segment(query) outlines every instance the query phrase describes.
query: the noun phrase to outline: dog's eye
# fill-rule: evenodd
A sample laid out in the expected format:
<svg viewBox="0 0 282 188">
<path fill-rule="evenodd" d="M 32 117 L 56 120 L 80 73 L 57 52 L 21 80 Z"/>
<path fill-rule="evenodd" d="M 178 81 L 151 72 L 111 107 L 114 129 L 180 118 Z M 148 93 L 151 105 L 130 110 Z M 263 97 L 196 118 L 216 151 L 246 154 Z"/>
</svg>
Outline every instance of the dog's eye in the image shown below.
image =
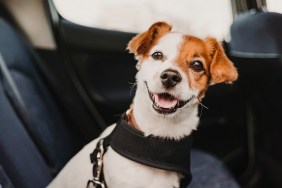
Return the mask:
<svg viewBox="0 0 282 188">
<path fill-rule="evenodd" d="M 154 52 L 151 56 L 154 60 L 162 60 L 163 59 L 163 55 L 162 52 L 156 51 L 158 52 Z"/>
<path fill-rule="evenodd" d="M 196 72 L 200 72 L 205 70 L 204 69 L 202 62 L 198 60 L 191 62 L 189 66 L 189 68 L 190 68 Z"/>
</svg>

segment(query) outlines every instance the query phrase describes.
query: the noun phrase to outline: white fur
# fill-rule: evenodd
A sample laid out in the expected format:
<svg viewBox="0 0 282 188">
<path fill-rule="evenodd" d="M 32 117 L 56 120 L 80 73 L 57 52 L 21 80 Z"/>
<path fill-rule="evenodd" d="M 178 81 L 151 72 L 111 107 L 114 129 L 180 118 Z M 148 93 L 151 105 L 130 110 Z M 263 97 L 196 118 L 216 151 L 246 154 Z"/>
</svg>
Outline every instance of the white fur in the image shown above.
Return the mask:
<svg viewBox="0 0 282 188">
<path fill-rule="evenodd" d="M 56 177 L 47 187 L 50 188 L 85 188 L 88 180 L 93 179 L 92 169 L 93 167 L 90 160 L 90 155 L 93 151 L 95 148 L 97 143 L 101 138 L 105 137 L 111 133 L 115 126 L 116 125 L 112 125 L 107 128 L 98 138 L 89 143 L 78 153 L 69 161 Z"/>
<path fill-rule="evenodd" d="M 182 35 L 178 33 L 169 33 L 159 40 L 157 45 L 152 48 L 150 55 L 156 51 L 161 51 L 166 57 L 164 61 L 156 61 L 150 57 L 141 63 L 140 71 L 136 74 L 137 83 L 138 87 L 134 98 L 133 107 L 134 116 L 139 127 L 146 135 L 152 134 L 158 136 L 178 139 L 191 133 L 198 125 L 197 107 L 196 100 L 193 96 L 197 96 L 198 92 L 189 88 L 189 81 L 187 76 L 177 65 L 174 61 L 178 55 L 180 46 L 183 39 Z M 109 188 L 170 188 L 179 187 L 179 182 L 182 175 L 174 172 L 170 172 L 145 166 L 122 157 L 110 148 L 104 156 L 104 172 L 106 181 Z M 111 126 L 97 139 L 93 141 L 86 146 L 75 156 L 72 159 L 48 187 L 51 188 L 60 188 L 64 187 L 71 188 L 81 188 L 85 187 L 88 180 L 92 178 L 92 165 L 90 162 L 89 156 L 95 147 L 98 139 L 107 135 L 113 130 L 114 126 Z M 187 100 L 191 98 L 193 99 L 182 108 L 177 110 L 175 113 L 167 115 L 161 115 L 154 111 L 152 107 L 152 102 L 149 97 L 145 82 L 146 81 L 151 92 L 157 93 L 165 91 L 162 86 L 160 79 L 160 74 L 167 69 L 173 69 L 178 71 L 182 77 L 182 81 L 169 93 L 182 100 Z"/>
</svg>

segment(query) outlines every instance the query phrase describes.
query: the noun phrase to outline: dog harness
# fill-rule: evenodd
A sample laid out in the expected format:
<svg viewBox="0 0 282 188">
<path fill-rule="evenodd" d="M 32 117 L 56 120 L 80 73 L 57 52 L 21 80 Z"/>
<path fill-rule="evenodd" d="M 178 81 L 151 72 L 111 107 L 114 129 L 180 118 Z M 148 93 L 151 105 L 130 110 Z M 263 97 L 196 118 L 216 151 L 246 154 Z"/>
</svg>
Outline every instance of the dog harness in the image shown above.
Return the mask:
<svg viewBox="0 0 282 188">
<path fill-rule="evenodd" d="M 166 139 L 149 135 L 151 136 L 144 136 L 144 133 L 134 128 L 130 125 L 127 122 L 126 114 L 123 114 L 121 118 L 117 123 L 116 126 L 110 135 L 99 140 L 94 151 L 90 155 L 91 163 L 93 163 L 93 179 L 87 182 L 87 188 L 93 187 L 100 188 L 106 188 L 106 184 L 103 172 L 103 156 L 109 146 L 116 152 L 124 157 L 141 164 L 156 168 L 180 173 L 184 175 L 184 177 L 180 183 L 180 188 L 186 188 L 190 182 L 192 177 L 190 170 L 190 152 L 192 141 L 192 137 L 189 135 L 179 140 L 171 139 Z"/>
</svg>

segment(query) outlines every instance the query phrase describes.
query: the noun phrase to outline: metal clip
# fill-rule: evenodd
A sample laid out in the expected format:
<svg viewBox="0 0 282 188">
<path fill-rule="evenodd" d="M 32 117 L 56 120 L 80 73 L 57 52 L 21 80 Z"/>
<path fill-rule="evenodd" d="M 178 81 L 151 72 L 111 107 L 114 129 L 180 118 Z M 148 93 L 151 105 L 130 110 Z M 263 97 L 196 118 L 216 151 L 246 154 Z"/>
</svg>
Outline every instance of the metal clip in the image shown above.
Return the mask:
<svg viewBox="0 0 282 188">
<path fill-rule="evenodd" d="M 100 179 L 101 174 L 103 166 L 103 158 L 104 152 L 103 139 L 101 139 L 98 144 L 98 151 L 96 157 L 97 160 L 94 165 L 95 171 L 94 177 L 93 180 L 89 180 L 87 184 L 87 188 L 91 188 L 90 185 L 93 185 L 93 187 L 98 188 L 105 188 L 105 185 Z"/>
<path fill-rule="evenodd" d="M 97 181 L 93 179 L 94 180 L 89 180 L 87 184 L 87 188 L 105 188 L 105 184 L 99 181 Z"/>
<path fill-rule="evenodd" d="M 98 165 L 96 167 L 96 176 L 94 176 L 94 179 L 97 181 L 99 181 L 103 165 L 103 159 L 104 151 L 103 144 L 103 140 L 104 139 L 100 140 L 99 145 L 99 150 L 96 157 L 97 157 L 97 164 L 94 165 Z"/>
</svg>

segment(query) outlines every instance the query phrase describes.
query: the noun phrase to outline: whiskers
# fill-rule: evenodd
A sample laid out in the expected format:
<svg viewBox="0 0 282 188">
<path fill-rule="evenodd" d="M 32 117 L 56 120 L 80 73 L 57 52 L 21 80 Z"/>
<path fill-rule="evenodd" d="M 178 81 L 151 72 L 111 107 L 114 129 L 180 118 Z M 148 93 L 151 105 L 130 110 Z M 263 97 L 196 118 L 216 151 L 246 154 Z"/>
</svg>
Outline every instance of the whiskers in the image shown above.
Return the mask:
<svg viewBox="0 0 282 188">
<path fill-rule="evenodd" d="M 197 98 L 199 104 L 204 108 L 209 109 L 208 107 L 201 103 L 201 101 Z"/>
<path fill-rule="evenodd" d="M 196 98 L 198 102 L 198 105 L 199 103 L 201 107 L 199 117 L 201 117 L 203 109 L 203 108 L 208 109 L 210 109 L 208 107 L 201 103 L 201 102 L 196 96 Z"/>
<path fill-rule="evenodd" d="M 131 86 L 130 87 L 130 96 L 132 96 L 132 91 L 136 88 L 137 84 L 137 82 L 132 83 L 128 82 Z"/>
</svg>

